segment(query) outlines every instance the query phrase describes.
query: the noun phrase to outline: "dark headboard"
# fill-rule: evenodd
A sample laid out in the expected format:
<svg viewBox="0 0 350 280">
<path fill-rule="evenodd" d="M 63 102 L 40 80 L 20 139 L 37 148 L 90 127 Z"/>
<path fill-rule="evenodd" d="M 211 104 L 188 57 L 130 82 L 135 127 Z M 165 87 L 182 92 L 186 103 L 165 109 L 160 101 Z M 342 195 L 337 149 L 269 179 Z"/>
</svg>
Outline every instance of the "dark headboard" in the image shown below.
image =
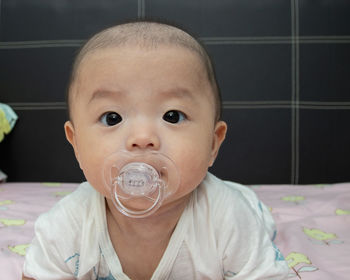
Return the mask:
<svg viewBox="0 0 350 280">
<path fill-rule="evenodd" d="M 79 46 L 92 34 L 104 28 L 132 18 L 163 18 L 183 26 L 202 39 L 214 61 L 224 103 L 223 116 L 229 126 L 228 134 L 212 172 L 223 178 L 249 184 L 274 183 L 325 183 L 350 181 L 350 5 L 349 0 L 251 0 L 192 0 L 88 0 L 82 1 L 48 0 L 2 0 L 0 4 L 0 102 L 10 104 L 20 117 L 14 129 L 0 145 L 0 167 L 9 177 L 8 181 L 45 181 L 78 182 L 84 178 L 64 137 L 63 124 L 66 119 L 65 91 L 72 61 Z"/>
</svg>

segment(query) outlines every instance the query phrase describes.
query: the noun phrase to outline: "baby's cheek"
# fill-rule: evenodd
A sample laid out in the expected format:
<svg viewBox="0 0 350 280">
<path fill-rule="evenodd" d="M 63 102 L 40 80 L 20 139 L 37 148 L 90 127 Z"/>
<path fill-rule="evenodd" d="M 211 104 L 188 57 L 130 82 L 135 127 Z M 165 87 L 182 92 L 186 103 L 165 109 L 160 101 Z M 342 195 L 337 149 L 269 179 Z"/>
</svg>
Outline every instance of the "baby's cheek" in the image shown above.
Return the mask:
<svg viewBox="0 0 350 280">
<path fill-rule="evenodd" d="M 183 154 L 182 161 L 179 167 L 178 166 L 179 170 L 182 188 L 193 189 L 197 187 L 205 176 L 207 172 L 209 164 L 209 159 L 207 151 L 199 148 L 200 147 L 194 147 L 189 153 L 184 152 Z"/>
<path fill-rule="evenodd" d="M 109 192 L 107 186 L 106 188 L 103 176 L 103 161 L 99 160 L 92 160 L 90 159 L 89 163 L 83 166 L 83 171 L 87 181 L 94 187 L 94 189 L 100 193 L 105 196 L 109 196 Z"/>
</svg>

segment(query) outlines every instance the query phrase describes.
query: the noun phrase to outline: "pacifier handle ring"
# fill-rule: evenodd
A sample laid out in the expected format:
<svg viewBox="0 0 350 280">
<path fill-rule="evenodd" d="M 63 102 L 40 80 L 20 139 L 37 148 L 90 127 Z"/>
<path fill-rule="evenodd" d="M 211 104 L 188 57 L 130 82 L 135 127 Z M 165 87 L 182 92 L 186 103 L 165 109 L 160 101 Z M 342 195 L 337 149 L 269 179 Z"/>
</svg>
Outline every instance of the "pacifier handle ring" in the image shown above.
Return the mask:
<svg viewBox="0 0 350 280">
<path fill-rule="evenodd" d="M 147 216 L 160 207 L 160 203 L 159 203 L 163 194 L 163 189 L 160 185 L 158 188 L 158 195 L 155 201 L 148 209 L 137 211 L 128 209 L 128 208 L 124 206 L 122 202 L 120 201 L 118 196 L 115 191 L 112 194 L 115 199 L 115 201 L 113 200 L 116 206 L 121 212 L 130 217 L 137 218 L 141 218 Z M 115 185 L 114 190 L 116 187 Z"/>
</svg>

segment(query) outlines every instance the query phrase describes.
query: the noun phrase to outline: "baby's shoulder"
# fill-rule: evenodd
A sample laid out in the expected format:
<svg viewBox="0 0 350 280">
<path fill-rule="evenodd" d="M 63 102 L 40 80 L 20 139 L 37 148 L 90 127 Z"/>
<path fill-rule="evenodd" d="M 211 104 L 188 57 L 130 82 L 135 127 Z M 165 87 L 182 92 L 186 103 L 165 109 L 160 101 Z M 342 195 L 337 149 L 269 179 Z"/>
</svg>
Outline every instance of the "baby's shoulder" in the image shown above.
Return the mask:
<svg viewBox="0 0 350 280">
<path fill-rule="evenodd" d="M 256 218 L 263 219 L 263 205 L 259 200 L 254 191 L 243 185 L 236 183 L 222 180 L 209 173 L 197 190 L 197 210 L 208 214 L 211 218 L 213 227 L 220 227 L 224 224 L 232 223 L 234 220 L 236 225 L 241 223 L 246 224 L 248 223 L 257 224 Z"/>
<path fill-rule="evenodd" d="M 275 234 L 275 224 L 272 216 L 269 210 L 264 203 L 260 201 L 255 192 L 246 186 L 232 182 L 221 180 L 208 172 L 208 174 L 199 189 L 199 193 L 203 193 L 198 197 L 202 197 L 201 201 L 207 201 L 207 207 L 211 217 L 212 223 L 214 228 L 222 228 L 223 225 L 229 225 L 233 231 L 239 224 L 243 224 L 245 229 L 251 227 L 266 229 L 272 239 Z"/>
<path fill-rule="evenodd" d="M 91 219 L 92 208 L 94 208 L 97 202 L 98 196 L 94 190 L 89 183 L 85 182 L 80 184 L 76 190 L 59 201 L 47 212 L 40 215 L 37 220 L 35 224 L 35 229 L 42 231 L 49 230 L 51 233 L 58 232 L 60 233 L 63 230 L 67 229 L 67 233 L 70 232 L 76 232 L 76 229 L 81 229 L 84 222 L 89 218 Z"/>
<path fill-rule="evenodd" d="M 201 185 L 199 192 L 204 193 L 211 207 L 220 207 L 218 208 L 227 207 L 251 207 L 255 208 L 255 205 L 259 203 L 259 201 L 254 191 L 253 191 L 246 186 L 234 182 L 222 180 L 218 178 L 210 173 L 208 173 Z"/>
<path fill-rule="evenodd" d="M 25 271 L 30 275 L 38 275 L 42 273 L 46 275 L 47 271 L 54 272 L 61 276 L 60 279 L 68 279 L 67 276 L 72 275 L 77 275 L 81 271 L 83 275 L 89 271 L 99 259 L 100 255 L 99 247 L 95 246 L 98 235 L 101 231 L 96 230 L 96 221 L 98 217 L 96 213 L 96 207 L 103 202 L 103 197 L 96 192 L 88 183 L 82 183 L 74 192 L 62 199 L 51 209 L 39 217 L 35 224 L 35 236 L 26 254 Z M 42 277 L 32 277 L 36 279 L 48 279 L 44 276 Z"/>
</svg>

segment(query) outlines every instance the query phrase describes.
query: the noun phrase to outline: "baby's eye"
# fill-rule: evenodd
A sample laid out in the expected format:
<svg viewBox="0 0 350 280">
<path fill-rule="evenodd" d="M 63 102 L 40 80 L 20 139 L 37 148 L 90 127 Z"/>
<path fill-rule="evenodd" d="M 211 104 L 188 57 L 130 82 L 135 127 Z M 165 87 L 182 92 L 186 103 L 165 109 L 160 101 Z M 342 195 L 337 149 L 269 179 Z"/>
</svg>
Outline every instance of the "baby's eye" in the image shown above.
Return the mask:
<svg viewBox="0 0 350 280">
<path fill-rule="evenodd" d="M 101 116 L 100 120 L 104 125 L 109 126 L 113 126 L 121 122 L 122 120 L 122 118 L 118 113 L 114 112 L 107 112 Z"/>
<path fill-rule="evenodd" d="M 164 120 L 170 123 L 178 123 L 186 119 L 186 116 L 181 112 L 176 110 L 172 110 L 167 112 L 163 115 L 163 120 Z"/>
</svg>

